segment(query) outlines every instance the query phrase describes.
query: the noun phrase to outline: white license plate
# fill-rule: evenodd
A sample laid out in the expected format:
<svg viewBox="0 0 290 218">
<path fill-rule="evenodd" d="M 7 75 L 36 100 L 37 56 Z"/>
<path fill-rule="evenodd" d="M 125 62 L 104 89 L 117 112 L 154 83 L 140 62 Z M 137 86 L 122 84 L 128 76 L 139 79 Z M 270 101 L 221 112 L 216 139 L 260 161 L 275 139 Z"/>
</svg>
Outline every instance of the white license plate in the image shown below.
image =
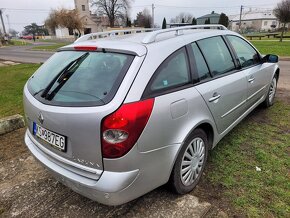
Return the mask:
<svg viewBox="0 0 290 218">
<path fill-rule="evenodd" d="M 66 137 L 46 129 L 33 122 L 33 134 L 45 141 L 54 147 L 62 151 L 66 151 Z"/>
</svg>

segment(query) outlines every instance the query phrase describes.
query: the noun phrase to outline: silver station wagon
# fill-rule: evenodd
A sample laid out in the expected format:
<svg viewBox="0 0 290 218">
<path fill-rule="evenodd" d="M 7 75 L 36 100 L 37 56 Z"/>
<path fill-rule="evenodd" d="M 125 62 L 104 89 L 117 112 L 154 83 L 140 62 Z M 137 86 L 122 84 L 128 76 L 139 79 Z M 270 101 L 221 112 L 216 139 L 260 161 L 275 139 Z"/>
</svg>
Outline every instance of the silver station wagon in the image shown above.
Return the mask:
<svg viewBox="0 0 290 218">
<path fill-rule="evenodd" d="M 200 26 L 189 26 L 148 32 L 144 30 L 129 30 L 115 31 L 85 35 L 72 44 L 61 48 L 31 76 L 24 88 L 24 104 L 28 127 L 25 136 L 25 143 L 31 152 L 54 176 L 58 180 L 80 194 L 106 205 L 119 205 L 132 200 L 168 182 L 173 190 L 180 194 L 188 193 L 197 185 L 204 170 L 209 150 L 213 149 L 222 138 L 257 106 L 263 103 L 267 108 L 273 104 L 279 74 L 278 59 L 276 55 L 261 55 L 254 46 L 237 33 L 228 30 L 222 25 L 202 25 Z"/>
</svg>

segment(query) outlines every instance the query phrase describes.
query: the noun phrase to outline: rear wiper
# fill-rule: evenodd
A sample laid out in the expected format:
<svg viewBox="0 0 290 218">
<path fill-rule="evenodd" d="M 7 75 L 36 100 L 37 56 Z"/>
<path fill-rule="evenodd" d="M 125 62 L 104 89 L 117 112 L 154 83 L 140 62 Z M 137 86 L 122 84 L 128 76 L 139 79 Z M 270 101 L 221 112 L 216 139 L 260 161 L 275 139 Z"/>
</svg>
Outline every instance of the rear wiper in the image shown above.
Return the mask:
<svg viewBox="0 0 290 218">
<path fill-rule="evenodd" d="M 41 97 L 42 97 L 46 99 L 50 98 L 51 99 L 50 95 L 57 90 L 56 89 L 58 86 L 60 90 L 61 87 L 59 87 L 63 83 L 61 83 L 54 89 L 52 93 L 48 95 L 48 93 L 58 79 L 60 78 L 66 73 L 74 66 L 84 60 L 89 54 L 89 52 L 86 52 L 86 53 L 82 55 L 78 58 L 72 61 L 61 70 L 53 79 L 43 91 L 41 95 Z"/>
<path fill-rule="evenodd" d="M 40 89 L 40 90 L 34 93 L 33 96 L 35 96 L 40 93 L 40 92 L 44 90 L 45 89 Z"/>
</svg>

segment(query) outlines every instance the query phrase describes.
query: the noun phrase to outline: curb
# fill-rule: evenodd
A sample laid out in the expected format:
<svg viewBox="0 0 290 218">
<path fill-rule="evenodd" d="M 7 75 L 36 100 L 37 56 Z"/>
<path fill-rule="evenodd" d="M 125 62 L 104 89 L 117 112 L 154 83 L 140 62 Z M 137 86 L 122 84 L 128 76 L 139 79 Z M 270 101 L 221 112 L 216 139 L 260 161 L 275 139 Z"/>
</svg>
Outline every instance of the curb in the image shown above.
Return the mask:
<svg viewBox="0 0 290 218">
<path fill-rule="evenodd" d="M 20 128 L 23 128 L 25 126 L 25 122 L 23 116 L 22 116 L 18 114 L 17 115 L 9 116 L 10 117 L 5 117 L 1 119 L 0 120 L 0 135 L 2 135 Z"/>
<path fill-rule="evenodd" d="M 279 56 L 279 61 L 290 61 L 290 57 L 284 56 L 280 57 Z"/>
</svg>

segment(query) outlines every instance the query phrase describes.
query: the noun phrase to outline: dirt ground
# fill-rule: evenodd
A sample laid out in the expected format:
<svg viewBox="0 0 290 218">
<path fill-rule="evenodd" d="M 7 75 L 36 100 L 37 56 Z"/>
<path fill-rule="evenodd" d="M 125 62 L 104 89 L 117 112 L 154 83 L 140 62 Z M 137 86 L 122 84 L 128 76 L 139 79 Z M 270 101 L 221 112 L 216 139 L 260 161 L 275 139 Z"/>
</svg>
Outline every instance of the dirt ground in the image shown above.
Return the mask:
<svg viewBox="0 0 290 218">
<path fill-rule="evenodd" d="M 105 206 L 84 197 L 74 192 L 57 181 L 36 161 L 28 151 L 22 140 L 25 132 L 25 128 L 0 136 L 0 159 L 1 163 L 0 172 L 0 217 L 182 217 L 200 217 L 207 213 L 212 206 L 206 202 L 198 202 L 197 198 L 193 196 L 178 196 L 173 194 L 164 187 L 161 187 L 138 199 L 124 205 L 113 207 Z"/>
<path fill-rule="evenodd" d="M 229 202 L 221 197 L 222 187 L 211 187 L 208 182 L 203 179 L 197 187 L 191 194 L 184 197 L 174 195 L 163 186 L 138 199 L 124 205 L 116 207 L 112 207 L 104 206 L 79 195 L 55 180 L 40 164 L 36 162 L 26 147 L 23 141 L 25 129 L 20 129 L 0 137 L 0 216 L 3 217 L 100 217 L 157 217 L 193 217 L 192 215 L 195 211 L 196 217 L 207 215 L 207 217 L 226 217 L 225 212 L 232 216 L 239 217 L 231 207 Z M 282 62 L 277 94 L 276 97 L 283 101 L 290 102 L 290 62 Z M 263 117 L 263 111 L 258 111 L 255 117 Z M 198 196 L 201 203 L 197 204 L 197 199 L 193 196 Z M 211 169 L 209 165 L 205 173 Z M 191 207 L 189 201 L 194 202 Z"/>
</svg>

